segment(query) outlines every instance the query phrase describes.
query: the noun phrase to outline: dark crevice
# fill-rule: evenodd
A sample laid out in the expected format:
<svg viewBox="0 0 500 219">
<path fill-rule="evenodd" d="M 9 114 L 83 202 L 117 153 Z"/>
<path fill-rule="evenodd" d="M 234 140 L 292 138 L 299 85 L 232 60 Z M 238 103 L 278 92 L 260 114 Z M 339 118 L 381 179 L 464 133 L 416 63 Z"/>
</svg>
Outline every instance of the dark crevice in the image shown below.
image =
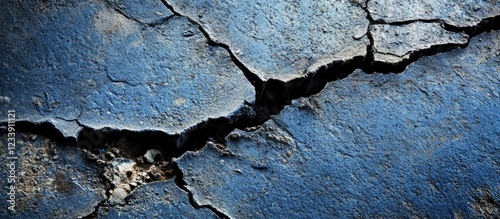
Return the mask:
<svg viewBox="0 0 500 219">
<path fill-rule="evenodd" d="M 122 130 L 118 130 L 109 128 L 105 128 L 96 130 L 89 127 L 83 126 L 83 129 L 79 133 L 77 140 L 77 146 L 80 148 L 85 149 L 97 155 L 103 153 L 111 147 L 115 147 L 127 150 L 122 155 L 127 158 L 135 158 L 144 155 L 148 149 L 159 149 L 165 157 L 172 157 L 176 150 L 176 141 L 178 137 L 177 135 L 169 135 L 161 131 L 149 130 L 140 131 Z"/>
<path fill-rule="evenodd" d="M 55 142 L 71 145 L 76 145 L 77 140 L 73 137 L 65 137 L 61 131 L 55 127 L 52 123 L 48 122 L 35 123 L 28 121 L 16 121 L 14 129 L 18 132 L 35 134 L 43 136 Z M 0 127 L 4 126 L 7 127 L 7 123 L 0 123 Z M 0 128 L 0 134 L 3 134 L 3 130 Z"/>
<path fill-rule="evenodd" d="M 456 32 L 462 32 L 470 36 L 470 38 L 476 36 L 485 32 L 488 32 L 492 30 L 499 30 L 500 28 L 500 15 L 492 17 L 483 19 L 478 24 L 478 25 L 470 27 L 458 27 L 443 23 L 443 28 L 449 31 Z"/>
<path fill-rule="evenodd" d="M 372 17 L 371 21 L 371 25 L 384 25 L 401 26 L 411 24 L 416 22 L 427 23 L 439 23 L 443 24 L 446 23 L 442 20 L 438 19 L 424 19 L 408 20 L 400 21 L 388 22 L 384 20 L 380 19 L 378 20 L 374 20 Z"/>
<path fill-rule="evenodd" d="M 196 209 L 204 208 L 208 208 L 210 210 L 220 218 L 229 219 L 230 217 L 221 212 L 212 206 L 208 205 L 199 205 L 194 199 L 192 192 L 187 189 L 186 187 L 187 183 L 183 180 L 183 174 L 176 164 L 175 165 L 175 176 L 174 181 L 177 186 L 184 191 L 188 193 L 189 201 L 192 206 Z"/>
<path fill-rule="evenodd" d="M 404 71 L 410 64 L 418 60 L 422 57 L 426 56 L 430 56 L 450 51 L 459 48 L 464 48 L 468 46 L 468 44 L 457 44 L 449 43 L 451 44 L 439 45 L 434 45 L 427 49 L 423 49 L 415 52 L 410 53 L 409 58 L 403 60 L 397 63 L 387 63 L 373 60 L 372 62 L 360 68 L 366 73 L 400 73 Z"/>
</svg>

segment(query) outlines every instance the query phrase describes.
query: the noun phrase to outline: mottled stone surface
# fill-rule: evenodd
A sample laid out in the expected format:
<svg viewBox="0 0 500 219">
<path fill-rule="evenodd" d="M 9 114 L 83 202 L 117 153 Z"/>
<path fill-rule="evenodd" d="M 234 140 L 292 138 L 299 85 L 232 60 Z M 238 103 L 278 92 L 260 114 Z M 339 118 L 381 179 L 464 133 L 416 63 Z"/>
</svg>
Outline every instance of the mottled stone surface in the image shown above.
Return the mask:
<svg viewBox="0 0 500 219">
<path fill-rule="evenodd" d="M 365 11 L 355 3 L 347 0 L 333 1 L 290 1 L 274 0 L 242 1 L 224 0 L 220 1 L 204 0 L 182 0 L 178 1 L 167 1 L 176 11 L 200 23 L 215 41 L 228 45 L 238 59 L 264 80 L 272 78 L 286 81 L 295 78 L 302 77 L 307 72 L 335 60 L 348 60 L 354 57 L 366 55 L 366 48 L 368 44 L 368 39 L 365 34 L 369 24 Z"/>
<path fill-rule="evenodd" d="M 482 20 L 500 15 L 500 2 L 496 0 L 443 0 L 439 1 L 431 0 L 408 0 L 404 1 L 390 0 L 369 0 L 367 4 L 370 13 L 374 20 L 392 23 L 393 22 L 401 22 L 421 20 L 432 20 L 441 21 L 453 26 L 460 27 L 469 27 L 474 26 L 481 22 Z"/>
<path fill-rule="evenodd" d="M 13 154 L 8 154 L 7 145 L 7 133 L 2 133 L 0 137 L 0 149 L 0 162 L 2 166 L 0 173 L 2 191 L 0 195 L 2 202 L 0 209 L 0 218 L 77 218 L 91 214 L 100 202 L 106 199 L 105 183 L 100 176 L 100 171 L 98 167 L 87 162 L 80 149 L 53 141 L 38 135 L 16 133 L 16 146 Z M 7 203 L 10 191 L 9 186 L 14 186 L 15 196 L 15 212 L 10 211 L 7 207 L 12 205 Z M 6 164 L 15 166 L 15 174 L 11 174 L 11 167 Z M 10 183 L 8 179 L 15 179 Z M 15 159 L 7 157 L 15 157 Z"/>
<path fill-rule="evenodd" d="M 415 22 L 404 25 L 373 25 L 370 30 L 373 37 L 373 49 L 375 61 L 386 63 L 398 63 L 406 59 L 409 59 L 413 53 L 427 49 L 430 49 L 435 46 L 450 45 L 450 44 L 459 45 L 464 45 L 468 43 L 468 36 L 464 34 L 448 31 L 442 28 L 441 23 L 433 23 Z"/>
<path fill-rule="evenodd" d="M 187 153 L 176 161 L 183 172 L 187 187 L 193 194 L 195 201 L 201 204 L 208 204 L 233 218 L 279 218 L 380 217 L 418 217 L 459 218 L 496 217 L 500 216 L 500 114 L 498 110 L 500 106 L 500 32 L 492 32 L 475 37 L 468 48 L 421 59 L 411 65 L 402 74 L 368 75 L 359 71 L 345 79 L 330 84 L 319 94 L 309 98 L 299 99 L 272 120 L 265 123 L 261 128 L 251 132 L 237 131 L 229 135 L 225 151 L 209 143 L 202 151 Z"/>
<path fill-rule="evenodd" d="M 219 218 L 206 208 L 196 210 L 193 206 L 190 205 L 187 192 L 183 191 L 174 184 L 173 180 L 168 180 L 170 181 L 152 183 L 139 187 L 131 194 L 126 199 L 126 206 L 117 206 L 114 208 L 100 208 L 98 218 Z"/>
<path fill-rule="evenodd" d="M 7 1 L 0 8 L 0 19 L 3 23 L 0 44 L 1 55 L 0 60 L 0 96 L 4 97 L 0 109 L 0 119 L 5 120 L 7 109 L 17 109 L 18 120 L 36 122 L 48 121 L 54 124 L 68 136 L 76 136 L 79 127 L 74 120 L 78 120 L 83 125 L 97 129 L 105 127 L 134 130 L 159 130 L 171 134 L 179 133 L 207 119 L 226 116 L 240 107 L 244 100 L 253 101 L 254 88 L 232 61 L 227 51 L 219 46 L 210 46 L 198 27 L 183 17 L 173 17 L 155 25 L 146 25 L 135 20 L 153 21 L 168 17 L 169 10 L 160 3 L 149 1 L 143 2 L 148 7 L 139 7 L 135 1 L 117 2 L 116 6 L 100 1 L 58 2 L 34 1 L 25 2 Z M 134 18 L 129 20 L 124 14 Z M 116 7 L 124 13 L 119 13 Z"/>
</svg>

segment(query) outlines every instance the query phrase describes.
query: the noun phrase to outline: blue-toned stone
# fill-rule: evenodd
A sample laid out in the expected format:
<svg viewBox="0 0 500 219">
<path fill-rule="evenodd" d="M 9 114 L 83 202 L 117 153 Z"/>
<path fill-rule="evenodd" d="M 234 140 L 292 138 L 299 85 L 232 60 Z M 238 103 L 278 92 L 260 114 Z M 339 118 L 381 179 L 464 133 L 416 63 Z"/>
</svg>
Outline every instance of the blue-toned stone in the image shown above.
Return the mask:
<svg viewBox="0 0 500 219">
<path fill-rule="evenodd" d="M 99 209 L 98 217 L 101 218 L 218 218 L 211 211 L 206 208 L 195 209 L 189 202 L 188 197 L 188 193 L 182 190 L 174 184 L 173 179 L 165 182 L 159 182 L 151 183 L 141 186 L 138 188 L 126 198 L 126 206 L 117 206 L 113 208 L 108 208 L 104 207 Z"/>
<path fill-rule="evenodd" d="M 443 0 L 439 1 L 431 0 L 409 0 L 405 1 L 389 0 L 367 0 L 367 8 L 374 20 L 392 23 L 395 22 L 404 22 L 421 20 L 434 21 L 441 21 L 449 25 L 457 27 L 472 27 L 480 23 L 482 20 L 494 17 L 500 15 L 500 2 L 495 0 Z"/>
<path fill-rule="evenodd" d="M 500 32 L 494 31 L 474 37 L 468 48 L 423 58 L 409 66 L 402 74 L 365 74 L 359 71 L 344 79 L 330 84 L 320 93 L 314 96 L 297 100 L 280 114 L 254 132 L 236 131 L 227 140 L 227 148 L 223 150 L 210 143 L 202 151 L 186 153 L 176 161 L 183 173 L 187 186 L 196 202 L 203 205 L 210 205 L 233 218 L 392 218 L 396 217 L 467 218 L 498 217 L 500 213 L 500 114 L 498 110 L 500 106 Z"/>
<path fill-rule="evenodd" d="M 0 8 L 0 19 L 3 23 L 0 44 L 0 78 L 0 94 L 2 101 L 0 108 L 0 120 L 5 121 L 7 109 L 16 109 L 18 119 L 35 123 L 47 121 L 53 124 L 67 136 L 76 136 L 80 129 L 76 121 L 85 126 L 97 129 L 106 127 L 139 131 L 144 130 L 157 130 L 172 134 L 177 134 L 207 119 L 227 116 L 239 108 L 245 100 L 252 101 L 254 97 L 254 89 L 231 59 L 227 51 L 219 46 L 210 46 L 198 27 L 183 17 L 172 17 L 156 25 L 147 25 L 125 16 L 128 12 L 120 13 L 109 4 L 99 1 L 59 2 L 33 1 L 28 2 L 6 1 Z M 161 8 L 155 9 L 148 6 L 140 9 L 132 9 L 135 2 L 124 4 L 132 13 L 150 11 L 153 15 L 156 10 L 169 11 L 160 2 Z"/>
<path fill-rule="evenodd" d="M 123 13 L 128 17 L 132 19 L 135 19 L 143 23 L 152 25 L 157 24 L 164 21 L 168 18 L 174 15 L 168 8 L 164 6 L 160 0 L 109 0 L 110 4 L 111 2 L 116 9 Z"/>
<path fill-rule="evenodd" d="M 389 25 L 385 24 L 372 25 L 371 32 L 373 39 L 373 46 L 374 60 L 379 62 L 396 64 L 402 61 L 409 59 L 414 53 L 434 47 L 453 44 L 454 45 L 467 45 L 469 37 L 465 34 L 461 33 L 457 33 L 445 30 L 440 23 L 413 22 L 413 23 L 402 25 Z"/>
<path fill-rule="evenodd" d="M 204 0 L 179 0 L 175 1 L 167 1 L 176 11 L 198 22 L 209 34 L 215 41 L 228 45 L 238 59 L 264 80 L 272 78 L 286 81 L 303 76 L 308 73 L 313 72 L 319 67 L 340 60 L 349 60 L 358 56 L 365 56 L 369 41 L 366 35 L 369 23 L 366 12 L 357 3 L 348 0 L 330 1 L 288 1 L 278 0 L 238 1 L 224 0 L 220 1 Z"/>
</svg>

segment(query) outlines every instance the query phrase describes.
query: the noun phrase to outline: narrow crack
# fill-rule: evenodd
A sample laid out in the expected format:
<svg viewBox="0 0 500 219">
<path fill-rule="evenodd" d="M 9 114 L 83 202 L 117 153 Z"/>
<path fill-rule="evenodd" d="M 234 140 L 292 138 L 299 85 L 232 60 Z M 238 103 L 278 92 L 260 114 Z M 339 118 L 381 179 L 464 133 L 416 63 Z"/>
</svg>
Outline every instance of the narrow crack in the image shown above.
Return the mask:
<svg viewBox="0 0 500 219">
<path fill-rule="evenodd" d="M 175 164 L 175 172 L 176 172 L 174 180 L 175 183 L 179 188 L 188 193 L 189 201 L 190 203 L 195 209 L 206 208 L 210 210 L 220 218 L 227 219 L 231 218 L 219 210 L 218 210 L 212 206 L 208 205 L 199 205 L 194 199 L 193 194 L 190 190 L 186 188 L 187 183 L 184 181 L 183 174 L 179 167 Z"/>
<path fill-rule="evenodd" d="M 231 59 L 236 66 L 242 71 L 247 79 L 253 86 L 257 88 L 257 91 L 262 85 L 263 81 L 246 66 L 238 59 L 228 45 L 223 43 L 217 42 L 216 42 L 202 26 L 202 25 L 198 23 L 194 20 L 187 16 L 181 14 L 176 10 L 174 9 L 172 5 L 167 2 L 167 0 L 162 0 L 162 2 L 173 14 L 178 16 L 185 17 L 189 22 L 194 24 L 198 26 L 198 28 L 200 31 L 208 41 L 208 44 L 212 46 L 218 46 L 225 49 L 230 55 Z"/>
<path fill-rule="evenodd" d="M 150 27 L 155 27 L 155 26 L 167 23 L 171 18 L 175 17 L 175 15 L 171 15 L 164 18 L 159 19 L 153 22 L 146 22 L 140 21 L 140 20 L 129 15 L 111 3 L 112 2 L 107 1 L 107 6 L 124 17 L 128 19 L 143 25 L 146 25 Z"/>
</svg>

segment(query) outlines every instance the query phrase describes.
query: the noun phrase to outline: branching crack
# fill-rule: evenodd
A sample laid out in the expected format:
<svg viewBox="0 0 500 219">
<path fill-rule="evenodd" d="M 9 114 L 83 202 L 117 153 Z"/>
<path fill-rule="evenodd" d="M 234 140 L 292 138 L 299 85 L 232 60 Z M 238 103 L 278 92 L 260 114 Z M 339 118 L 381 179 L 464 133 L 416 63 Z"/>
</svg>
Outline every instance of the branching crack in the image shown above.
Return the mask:
<svg viewBox="0 0 500 219">
<path fill-rule="evenodd" d="M 234 64 L 244 73 L 245 77 L 249 80 L 251 84 L 257 88 L 257 89 L 262 86 L 263 81 L 246 66 L 244 65 L 242 61 L 237 58 L 234 53 L 227 44 L 221 43 L 214 40 L 209 34 L 202 26 L 202 25 L 197 22 L 188 16 L 183 15 L 173 8 L 173 6 L 166 1 L 168 0 L 162 0 L 162 3 L 175 15 L 187 18 L 189 22 L 195 24 L 207 40 L 209 45 L 214 46 L 218 46 L 224 48 L 229 54 Z"/>
</svg>

